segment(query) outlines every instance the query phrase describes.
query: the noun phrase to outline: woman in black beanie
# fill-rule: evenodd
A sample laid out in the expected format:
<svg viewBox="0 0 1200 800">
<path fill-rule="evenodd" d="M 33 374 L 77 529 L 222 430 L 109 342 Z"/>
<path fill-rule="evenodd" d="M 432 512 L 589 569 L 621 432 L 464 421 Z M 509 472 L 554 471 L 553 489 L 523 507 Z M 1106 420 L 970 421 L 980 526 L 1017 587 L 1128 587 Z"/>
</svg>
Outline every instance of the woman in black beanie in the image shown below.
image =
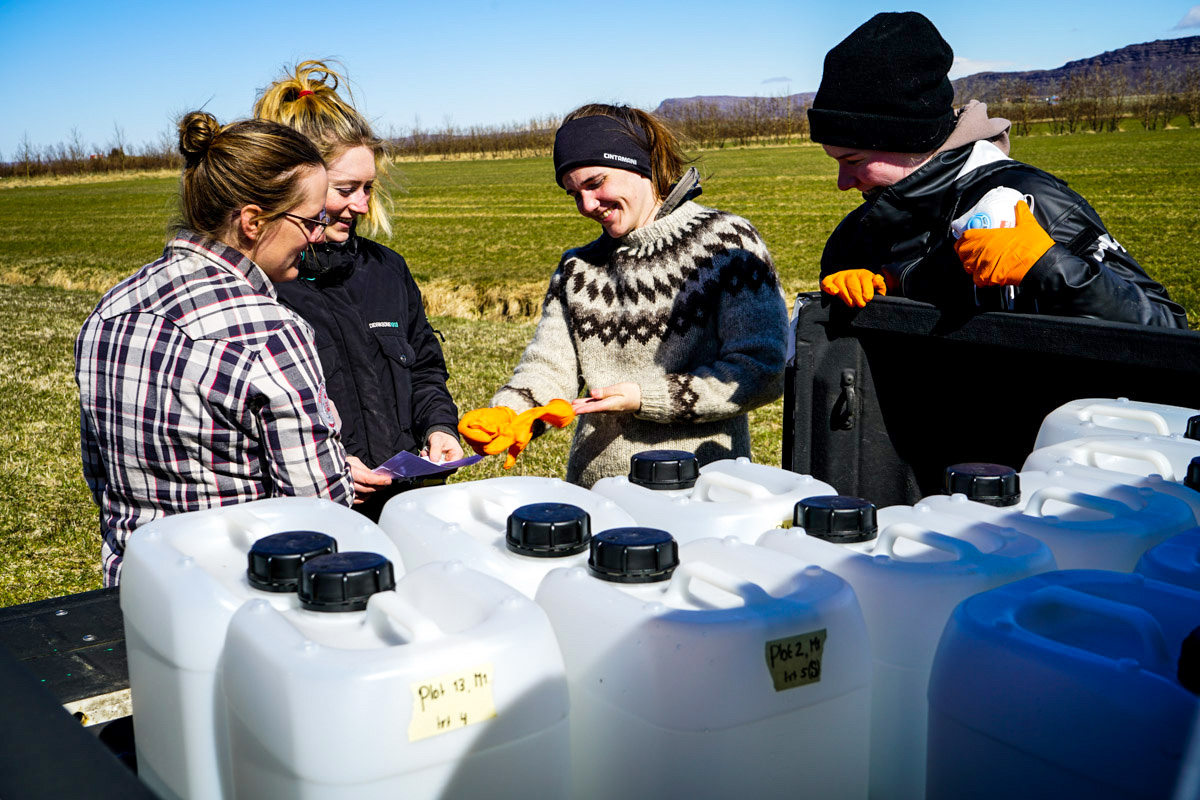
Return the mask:
<svg viewBox="0 0 1200 800">
<path fill-rule="evenodd" d="M 956 111 L 949 77 L 954 53 L 931 22 L 918 12 L 876 14 L 826 54 L 820 88 L 808 113 L 812 136 L 839 165 L 838 189 L 859 189 L 865 202 L 842 221 L 827 242 L 821 262 L 822 290 L 861 308 L 877 293 L 905 296 L 955 310 L 1010 310 L 1187 328 L 1185 313 L 1112 236 L 1087 202 L 1054 176 L 1009 158 L 1008 120 L 988 118 L 984 104 L 973 101 Z M 1001 228 L 973 212 L 987 195 L 987 205 L 1000 205 L 1016 218 Z"/>
</svg>

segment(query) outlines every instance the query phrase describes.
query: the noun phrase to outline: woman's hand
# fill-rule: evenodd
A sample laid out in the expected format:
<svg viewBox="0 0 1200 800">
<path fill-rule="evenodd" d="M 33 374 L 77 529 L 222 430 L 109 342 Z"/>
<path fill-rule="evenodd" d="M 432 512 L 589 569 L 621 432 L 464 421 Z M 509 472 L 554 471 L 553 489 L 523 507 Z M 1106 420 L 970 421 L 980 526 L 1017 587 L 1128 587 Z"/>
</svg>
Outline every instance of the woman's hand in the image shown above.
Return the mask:
<svg viewBox="0 0 1200 800">
<path fill-rule="evenodd" d="M 372 472 L 357 456 L 347 455 L 346 459 L 351 467 L 351 475 L 354 485 L 355 494 L 354 505 L 364 502 L 366 495 L 370 495 L 380 487 L 389 485 L 393 482 L 390 477 Z"/>
<path fill-rule="evenodd" d="M 576 414 L 582 414 L 600 412 L 635 412 L 641 409 L 641 395 L 640 386 L 633 382 L 623 382 L 600 388 L 592 389 L 587 397 L 579 398 L 572 401 L 572 408 Z"/>
<path fill-rule="evenodd" d="M 452 436 L 442 431 L 435 431 L 429 434 L 425 447 L 419 455 L 434 463 L 440 463 L 459 460 L 463 457 L 463 450 L 457 437 Z"/>
</svg>

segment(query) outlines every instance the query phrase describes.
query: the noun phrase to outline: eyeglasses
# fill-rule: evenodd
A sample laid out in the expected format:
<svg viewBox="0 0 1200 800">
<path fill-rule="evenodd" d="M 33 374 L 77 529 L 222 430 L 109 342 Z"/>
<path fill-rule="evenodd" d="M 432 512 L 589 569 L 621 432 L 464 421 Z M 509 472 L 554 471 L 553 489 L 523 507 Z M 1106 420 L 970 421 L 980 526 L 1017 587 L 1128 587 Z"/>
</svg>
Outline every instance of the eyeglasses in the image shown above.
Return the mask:
<svg viewBox="0 0 1200 800">
<path fill-rule="evenodd" d="M 328 225 L 332 223 L 332 219 L 328 216 L 326 210 L 322 209 L 318 218 L 311 218 L 288 212 L 283 212 L 283 215 L 297 220 L 301 222 L 310 237 L 315 234 L 318 228 L 325 229 Z"/>
</svg>

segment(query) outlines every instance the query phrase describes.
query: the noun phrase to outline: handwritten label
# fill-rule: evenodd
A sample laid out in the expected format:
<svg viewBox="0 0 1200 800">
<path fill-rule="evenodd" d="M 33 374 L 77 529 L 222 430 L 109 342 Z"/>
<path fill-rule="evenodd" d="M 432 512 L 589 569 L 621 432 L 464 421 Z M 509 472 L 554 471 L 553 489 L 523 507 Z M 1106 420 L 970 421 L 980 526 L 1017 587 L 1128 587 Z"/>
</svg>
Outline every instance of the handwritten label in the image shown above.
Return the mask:
<svg viewBox="0 0 1200 800">
<path fill-rule="evenodd" d="M 827 632 L 826 628 L 813 632 L 767 642 L 765 648 L 766 663 L 774 683 L 775 690 L 780 691 L 818 682 L 821 676 L 821 664 Z"/>
<path fill-rule="evenodd" d="M 411 684 L 413 703 L 412 719 L 408 731 L 409 741 L 415 741 L 446 733 L 496 717 L 492 686 L 493 682 L 493 664 L 486 663 L 479 666 L 444 674 L 432 679 Z"/>
</svg>

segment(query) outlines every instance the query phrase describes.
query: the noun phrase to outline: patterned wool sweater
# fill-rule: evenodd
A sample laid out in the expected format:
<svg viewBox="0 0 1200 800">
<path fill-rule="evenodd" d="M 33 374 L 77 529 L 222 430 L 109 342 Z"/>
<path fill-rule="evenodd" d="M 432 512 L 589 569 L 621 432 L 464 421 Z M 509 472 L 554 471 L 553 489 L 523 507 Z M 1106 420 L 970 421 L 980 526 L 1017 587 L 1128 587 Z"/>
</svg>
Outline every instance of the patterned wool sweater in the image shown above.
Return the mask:
<svg viewBox="0 0 1200 800">
<path fill-rule="evenodd" d="M 719 459 L 751 455 L 747 412 L 781 395 L 788 317 L 778 278 L 766 246 L 752 225 L 742 218 L 688 201 L 669 213 L 615 241 L 604 235 L 584 247 L 566 251 L 550 282 L 538 328 L 508 383 L 495 394 L 491 405 L 505 405 L 520 411 L 558 398 L 575 399 L 582 390 L 631 381 L 640 385 L 643 403 L 637 413 L 595 413 L 578 416 L 567 468 L 566 480 L 589 488 L 599 478 L 628 473 L 630 455 L 649 449 L 669 448 L 693 451 L 702 464 Z"/>
</svg>

